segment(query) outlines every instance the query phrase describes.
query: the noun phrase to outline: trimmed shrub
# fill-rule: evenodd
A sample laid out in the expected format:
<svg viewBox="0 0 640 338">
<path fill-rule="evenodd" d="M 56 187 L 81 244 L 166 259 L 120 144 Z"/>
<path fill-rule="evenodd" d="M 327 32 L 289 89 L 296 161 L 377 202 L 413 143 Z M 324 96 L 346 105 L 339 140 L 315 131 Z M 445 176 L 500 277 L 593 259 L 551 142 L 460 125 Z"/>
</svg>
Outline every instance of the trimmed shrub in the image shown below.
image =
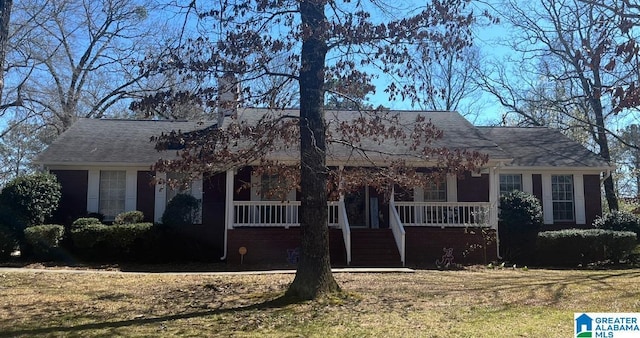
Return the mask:
<svg viewBox="0 0 640 338">
<path fill-rule="evenodd" d="M 102 213 L 96 212 L 89 212 L 91 213 L 86 213 L 88 214 L 84 217 L 87 218 L 94 218 L 98 219 L 101 224 L 103 222 L 105 217 Z"/>
<path fill-rule="evenodd" d="M 80 256 L 86 259 L 93 260 L 126 261 L 137 260 L 143 251 L 140 247 L 147 243 L 153 242 L 153 229 L 154 227 L 152 223 L 138 223 L 134 224 L 113 225 L 109 226 L 100 224 L 90 224 L 71 230 L 71 236 L 75 249 Z"/>
<path fill-rule="evenodd" d="M 144 214 L 140 211 L 135 210 L 137 211 L 130 211 L 121 213 L 116 216 L 114 220 L 113 224 L 119 225 L 126 224 L 132 224 L 139 223 L 143 222 L 144 218 Z"/>
<path fill-rule="evenodd" d="M 542 232 L 538 234 L 537 246 L 537 262 L 542 265 L 559 266 L 575 266 L 579 264 L 586 264 L 599 262 L 609 260 L 614 262 L 618 262 L 626 257 L 632 252 L 636 245 L 636 233 L 625 231 L 617 231 L 598 229 L 568 229 L 566 230 L 552 231 Z"/>
<path fill-rule="evenodd" d="M 512 191 L 501 196 L 500 200 L 499 229 L 501 244 L 502 256 L 507 260 L 520 263 L 530 263 L 531 258 L 535 249 L 536 237 L 543 222 L 543 217 L 541 204 L 537 198 L 531 194 L 520 191 Z"/>
<path fill-rule="evenodd" d="M 0 203 L 9 209 L 13 216 L 20 220 L 22 228 L 17 230 L 21 232 L 27 227 L 32 225 L 41 224 L 57 209 L 59 201 L 61 197 L 61 187 L 54 175 L 48 174 L 34 174 L 19 177 L 11 181 L 5 186 L 0 194 Z"/>
<path fill-rule="evenodd" d="M 32 255 L 37 258 L 42 259 L 50 259 L 54 260 L 59 258 L 60 254 L 60 245 L 64 235 L 64 227 L 60 225 L 48 224 L 50 225 L 40 225 L 29 227 L 24 230 L 25 240 L 28 249 L 23 253 L 27 256 Z"/>
<path fill-rule="evenodd" d="M 162 224 L 171 227 L 177 227 L 190 225 L 194 224 L 197 219 L 200 207 L 200 201 L 191 195 L 185 194 L 178 194 L 170 200 L 162 216 Z"/>
<path fill-rule="evenodd" d="M 12 230 L 7 227 L 0 224 L 0 260 L 6 260 L 10 258 L 11 254 L 15 249 L 17 245 L 17 241 Z"/>
<path fill-rule="evenodd" d="M 72 223 L 71 227 L 74 229 L 80 228 L 89 225 L 98 225 L 102 224 L 100 220 L 98 218 L 88 217 L 82 217 L 84 218 L 79 218 Z"/>
<path fill-rule="evenodd" d="M 621 211 L 613 211 L 608 213 L 601 217 L 596 218 L 593 223 L 593 226 L 600 229 L 619 231 L 630 231 L 636 233 L 637 236 L 640 237 L 640 218 L 633 214 L 627 212 Z"/>
<path fill-rule="evenodd" d="M 512 227 L 521 227 L 524 229 L 538 229 L 543 223 L 543 218 L 542 207 L 538 199 L 532 194 L 520 191 L 513 191 L 500 196 L 500 212 L 499 217 L 501 222 L 508 224 Z"/>
</svg>

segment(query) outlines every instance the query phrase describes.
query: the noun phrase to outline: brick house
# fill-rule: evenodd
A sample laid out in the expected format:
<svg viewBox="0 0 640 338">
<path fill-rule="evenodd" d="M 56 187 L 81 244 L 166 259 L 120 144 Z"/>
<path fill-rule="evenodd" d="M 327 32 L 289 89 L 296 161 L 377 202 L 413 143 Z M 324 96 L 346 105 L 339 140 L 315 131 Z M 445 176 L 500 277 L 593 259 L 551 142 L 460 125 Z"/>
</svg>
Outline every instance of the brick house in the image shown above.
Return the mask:
<svg viewBox="0 0 640 338">
<path fill-rule="evenodd" d="M 422 115 L 444 133 L 437 142 L 451 149 L 475 150 L 488 155 L 489 160 L 479 172 L 447 176 L 446 181 L 426 187 L 416 187 L 388 198 L 366 185 L 328 204 L 332 264 L 336 266 L 431 265 L 452 247 L 455 263 L 481 263 L 485 258 L 480 250 L 468 250 L 475 244 L 483 243 L 480 227 L 496 233 L 499 193 L 516 189 L 532 193 L 542 202 L 545 228 L 588 227 L 601 212 L 601 181 L 613 168 L 598 156 L 555 130 L 541 127 L 475 127 L 456 112 L 389 111 L 409 122 Z M 80 119 L 49 146 L 36 160 L 43 169 L 56 175 L 62 186 L 61 206 L 55 216 L 58 222 L 67 223 L 88 212 L 100 212 L 109 220 L 122 211 L 141 210 L 149 221 L 159 222 L 168 201 L 177 192 L 151 182 L 154 177 L 171 177 L 172 173 L 152 173 L 149 167 L 159 159 L 175 156 L 171 150 L 159 154 L 150 138 L 173 130 L 193 131 L 216 127 L 216 122 L 202 123 L 178 121 Z M 221 259 L 233 264 L 240 262 L 239 247 L 248 250 L 242 259 L 247 263 L 295 264 L 299 238 L 297 192 L 291 191 L 287 201 L 269 200 L 255 191 L 270 179 L 256 175 L 250 165 L 218 173 L 205 175 L 194 181 L 186 191 L 202 201 L 202 213 L 199 226 L 213 244 L 212 260 Z M 329 146 L 327 166 L 354 166 L 358 163 L 346 157 L 344 149 Z M 237 117 L 251 122 L 270 111 L 266 109 L 242 108 L 237 111 Z M 327 120 L 353 119 L 358 113 L 347 111 L 326 111 Z M 494 260 L 499 252 L 494 240 L 484 253 Z M 297 156 L 295 149 L 272 155 L 283 158 Z M 414 161 L 412 165 L 428 170 L 430 163 Z M 383 143 L 384 151 L 392 152 L 397 145 Z M 246 182 L 251 182 L 251 189 L 239 189 Z M 285 110 L 284 114 L 297 114 L 296 110 Z"/>
</svg>

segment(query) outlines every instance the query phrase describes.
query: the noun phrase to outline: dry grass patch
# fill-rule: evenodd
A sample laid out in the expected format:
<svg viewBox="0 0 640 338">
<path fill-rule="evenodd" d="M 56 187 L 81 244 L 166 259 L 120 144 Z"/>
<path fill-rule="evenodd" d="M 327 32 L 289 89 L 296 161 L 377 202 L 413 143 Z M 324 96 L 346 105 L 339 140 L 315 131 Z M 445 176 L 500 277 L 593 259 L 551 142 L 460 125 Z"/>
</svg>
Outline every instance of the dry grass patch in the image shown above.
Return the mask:
<svg viewBox="0 0 640 338">
<path fill-rule="evenodd" d="M 515 270 L 480 270 L 474 271 L 420 271 L 410 274 L 335 274 L 345 292 L 318 301 L 290 304 L 278 302 L 294 275 L 194 275 L 33 272 L 0 272 L 0 336 L 229 336 L 250 337 L 257 336 L 290 337 L 305 336 L 342 337 L 346 336 L 499 337 L 570 336 L 573 329 L 573 313 L 582 311 L 603 312 L 640 312 L 640 292 L 636 287 L 640 281 L 640 270 L 591 271 Z"/>
</svg>

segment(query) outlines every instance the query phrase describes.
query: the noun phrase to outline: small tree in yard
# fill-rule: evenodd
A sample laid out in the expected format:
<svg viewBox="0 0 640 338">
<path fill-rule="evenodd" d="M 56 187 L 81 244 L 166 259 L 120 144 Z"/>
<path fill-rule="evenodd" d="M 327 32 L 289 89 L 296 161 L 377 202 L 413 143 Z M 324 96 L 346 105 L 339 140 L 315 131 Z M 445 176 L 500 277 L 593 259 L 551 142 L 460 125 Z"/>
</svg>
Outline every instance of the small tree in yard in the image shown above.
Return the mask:
<svg viewBox="0 0 640 338">
<path fill-rule="evenodd" d="M 301 254 L 295 279 L 288 289 L 288 295 L 306 300 L 339 290 L 330 268 L 327 217 L 328 186 L 350 188 L 337 182 L 350 183 L 351 187 L 366 184 L 386 189 L 395 183 L 410 186 L 423 185 L 428 178 L 418 173 L 397 154 L 381 153 L 378 146 L 385 141 L 400 145 L 411 151 L 410 158 L 434 164 L 437 173 L 460 172 L 477 167 L 487 160 L 480 153 L 451 150 L 430 145 L 442 135 L 423 116 L 408 122 L 397 115 L 374 110 L 359 110 L 359 117 L 346 121 L 326 115 L 324 109 L 327 82 L 339 84 L 331 87 L 332 94 L 349 99 L 352 93 L 374 92 L 373 79 L 385 73 L 391 79 L 383 90 L 391 99 L 400 98 L 416 101 L 419 96 L 413 79 L 415 67 L 425 67 L 423 60 L 417 61 L 413 54 L 414 46 L 432 46 L 434 59 L 446 53 L 457 54 L 470 44 L 471 34 L 469 27 L 475 19 L 465 0 L 458 0 L 402 6 L 375 1 L 336 1 L 332 0 L 282 1 L 261 0 L 252 2 L 232 1 L 210 4 L 211 8 L 197 8 L 194 1 L 190 9 L 199 13 L 201 27 L 209 27 L 205 34 L 175 49 L 171 60 L 147 66 L 176 69 L 187 77 L 203 79 L 236 77 L 242 84 L 242 101 L 247 105 L 268 107 L 274 110 L 284 107 L 277 94 L 290 83 L 296 83 L 300 102 L 299 115 L 267 114 L 254 123 L 238 120 L 231 121 L 226 128 L 188 135 L 173 134 L 159 140 L 158 147 L 164 149 L 178 138 L 184 147 L 177 161 L 159 161 L 155 167 L 155 171 L 203 173 L 220 171 L 250 163 L 261 163 L 262 173 L 276 173 L 300 191 Z M 336 169 L 326 166 L 327 144 L 339 145 L 349 148 L 355 159 L 362 160 L 369 169 Z M 203 81 L 203 86 L 191 99 L 215 106 L 216 86 Z M 268 156 L 271 152 L 299 147 L 299 163 L 273 161 Z M 135 107 L 140 109 L 167 101 L 156 96 L 138 102 Z M 273 87 L 264 88 L 266 82 L 273 83 Z M 371 160 L 370 154 L 376 154 L 376 161 Z M 186 100 L 182 92 L 179 100 Z M 270 82 L 259 79 L 276 79 Z"/>
<path fill-rule="evenodd" d="M 19 177 L 11 181 L 5 186 L 0 194 L 0 209 L 1 217 L 0 224 L 9 224 L 10 228 L 17 238 L 21 240 L 23 237 L 23 230 L 27 227 L 44 223 L 45 219 L 50 216 L 57 209 L 59 201 L 61 197 L 61 187 L 54 175 L 48 174 L 32 174 Z"/>
<path fill-rule="evenodd" d="M 536 237 L 539 230 L 543 222 L 542 208 L 538 199 L 534 196 L 528 193 L 520 191 L 512 191 L 501 196 L 500 201 L 499 230 L 502 243 L 503 254 L 504 258 L 513 261 L 519 261 L 530 258 L 535 247 Z"/>
<path fill-rule="evenodd" d="M 169 202 L 162 216 L 162 224 L 171 227 L 178 227 L 192 225 L 196 221 L 200 207 L 200 201 L 191 195 L 185 194 L 176 194 Z"/>
</svg>

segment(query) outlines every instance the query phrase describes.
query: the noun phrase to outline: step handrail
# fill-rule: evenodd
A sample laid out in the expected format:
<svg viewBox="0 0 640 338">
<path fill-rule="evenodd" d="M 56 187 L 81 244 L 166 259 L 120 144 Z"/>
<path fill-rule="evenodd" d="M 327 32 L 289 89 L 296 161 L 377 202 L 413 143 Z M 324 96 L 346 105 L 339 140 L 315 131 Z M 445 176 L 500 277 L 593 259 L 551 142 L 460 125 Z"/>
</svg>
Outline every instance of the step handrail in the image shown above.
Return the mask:
<svg viewBox="0 0 640 338">
<path fill-rule="evenodd" d="M 390 217 L 389 224 L 391 229 L 401 258 L 402 266 L 405 267 L 406 236 L 406 232 L 400 219 L 400 217 L 396 209 L 395 203 L 392 199 L 389 204 L 389 213 Z"/>
<path fill-rule="evenodd" d="M 345 204 L 343 199 L 340 199 L 338 203 L 338 221 L 339 225 L 342 230 L 345 246 L 347 265 L 351 265 L 351 231 L 346 210 Z"/>
</svg>

